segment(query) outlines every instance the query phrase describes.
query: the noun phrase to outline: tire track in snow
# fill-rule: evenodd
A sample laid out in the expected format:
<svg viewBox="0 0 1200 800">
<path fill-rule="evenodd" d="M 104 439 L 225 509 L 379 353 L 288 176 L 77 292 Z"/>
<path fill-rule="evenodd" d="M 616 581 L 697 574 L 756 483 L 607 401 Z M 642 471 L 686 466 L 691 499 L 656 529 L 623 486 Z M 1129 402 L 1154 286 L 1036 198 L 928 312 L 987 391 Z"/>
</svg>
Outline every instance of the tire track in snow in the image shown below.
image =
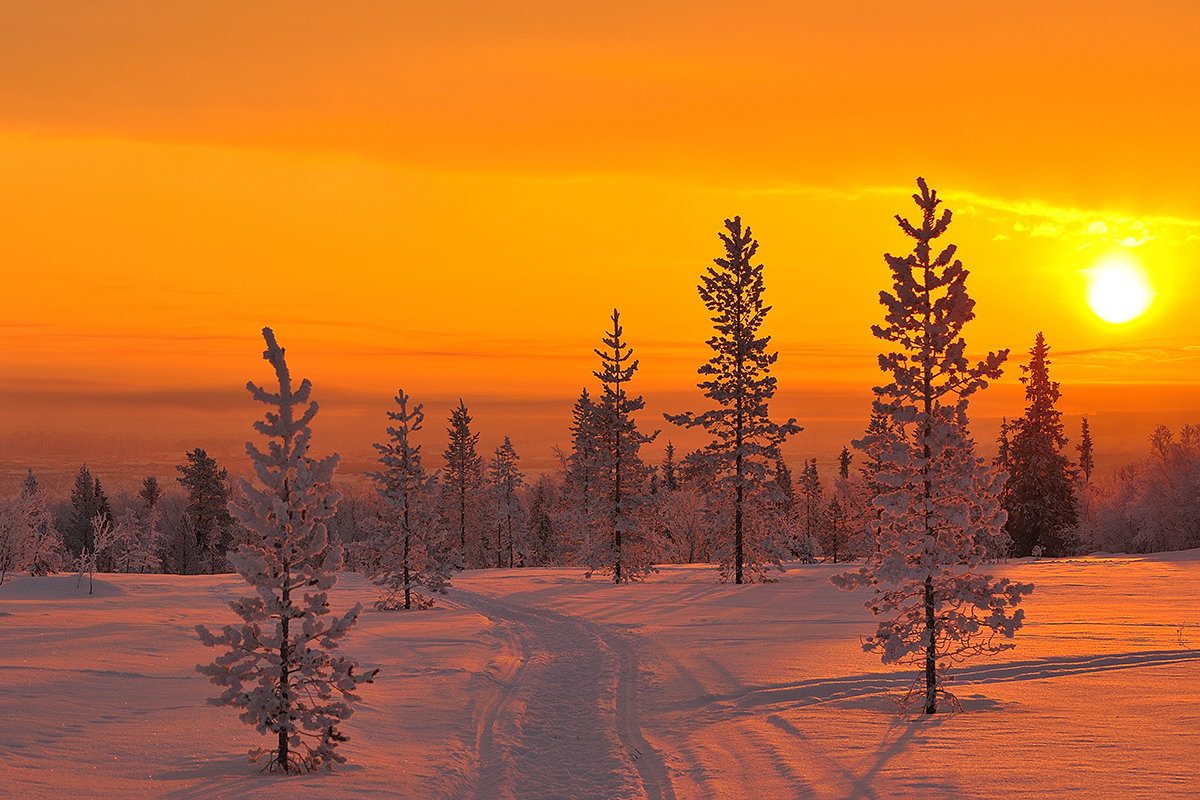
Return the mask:
<svg viewBox="0 0 1200 800">
<path fill-rule="evenodd" d="M 487 675 L 488 686 L 482 686 L 474 704 L 479 774 L 479 785 L 456 796 L 481 800 L 566 800 L 570 798 L 605 800 L 675 800 L 670 778 L 660 756 L 641 734 L 637 713 L 638 654 L 635 639 L 586 620 L 463 591 L 454 592 L 462 605 L 495 621 L 506 654 Z"/>
</svg>

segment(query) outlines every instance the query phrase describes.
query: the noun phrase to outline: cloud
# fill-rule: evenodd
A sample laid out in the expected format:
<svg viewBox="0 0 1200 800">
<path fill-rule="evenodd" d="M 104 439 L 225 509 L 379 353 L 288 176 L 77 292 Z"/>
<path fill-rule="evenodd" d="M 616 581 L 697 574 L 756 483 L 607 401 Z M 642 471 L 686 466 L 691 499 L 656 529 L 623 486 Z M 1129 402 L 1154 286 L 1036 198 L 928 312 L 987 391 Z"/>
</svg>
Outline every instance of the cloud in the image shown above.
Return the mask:
<svg viewBox="0 0 1200 800">
<path fill-rule="evenodd" d="M 1180 369 L 1191 371 L 1200 361 L 1200 347 L 1191 345 L 1164 344 L 1120 347 L 1092 348 L 1055 351 L 1054 358 L 1063 365 L 1097 370 L 1120 383 L 1130 368 L 1137 366 L 1139 376 L 1144 380 L 1151 374 L 1169 368 L 1156 380 L 1188 385 L 1194 381 L 1178 380 Z"/>
<path fill-rule="evenodd" d="M 1101 246 L 1139 247 L 1163 235 L 1200 241 L 1200 220 L 1161 215 L 1132 216 L 1122 212 L 1062 207 L 1035 200 L 1010 200 L 957 191 L 953 193 L 953 202 L 964 204 L 992 223 L 1010 230 L 997 234 L 994 239 L 1009 238 L 1013 235 L 1022 235 L 1031 238 L 1057 238 L 1082 239 L 1079 249 Z"/>
</svg>

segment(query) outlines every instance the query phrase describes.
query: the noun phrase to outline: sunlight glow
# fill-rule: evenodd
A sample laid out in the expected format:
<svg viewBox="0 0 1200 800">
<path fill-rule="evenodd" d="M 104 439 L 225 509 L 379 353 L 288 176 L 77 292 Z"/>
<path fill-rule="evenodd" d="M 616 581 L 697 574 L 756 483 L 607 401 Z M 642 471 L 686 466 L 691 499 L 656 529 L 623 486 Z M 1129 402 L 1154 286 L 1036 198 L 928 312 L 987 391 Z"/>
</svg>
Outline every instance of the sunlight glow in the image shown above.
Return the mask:
<svg viewBox="0 0 1200 800">
<path fill-rule="evenodd" d="M 1154 298 L 1155 293 L 1146 273 L 1139 260 L 1128 251 L 1119 251 L 1102 256 L 1086 273 L 1088 278 L 1087 301 L 1094 314 L 1105 321 L 1114 324 L 1126 323 L 1142 315 L 1149 307 Z"/>
</svg>

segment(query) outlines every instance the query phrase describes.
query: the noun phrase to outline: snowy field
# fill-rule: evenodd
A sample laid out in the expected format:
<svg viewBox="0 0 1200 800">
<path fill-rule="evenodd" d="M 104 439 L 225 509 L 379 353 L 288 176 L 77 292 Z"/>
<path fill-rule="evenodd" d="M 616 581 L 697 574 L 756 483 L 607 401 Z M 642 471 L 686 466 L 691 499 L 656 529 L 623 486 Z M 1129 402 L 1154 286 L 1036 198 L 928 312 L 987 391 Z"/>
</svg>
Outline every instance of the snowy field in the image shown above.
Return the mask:
<svg viewBox="0 0 1200 800">
<path fill-rule="evenodd" d="M 873 626 L 860 593 L 839 592 L 827 579 L 842 568 L 824 565 L 793 567 L 775 583 L 741 587 L 716 584 L 712 567 L 668 567 L 644 585 L 615 587 L 568 569 L 485 571 L 456 576 L 451 594 L 429 612 L 364 612 L 345 649 L 365 664 L 383 667 L 346 729 L 352 739 L 339 750 L 351 761 L 331 774 L 261 775 L 244 754 L 262 740 L 233 711 L 204 704 L 218 690 L 193 670 L 214 653 L 200 645 L 192 628 L 235 621 L 225 601 L 243 588 L 238 577 L 97 576 L 94 596 L 76 588 L 76 576 L 22 577 L 0 587 L 0 795 L 17 798 L 596 798 L 1200 798 L 1200 550 L 1159 556 L 1014 562 L 994 572 L 1037 584 L 1016 649 L 962 669 L 954 686 L 965 712 L 906 720 L 897 717 L 890 699 L 913 675 L 884 669 L 858 642 Z M 335 609 L 375 596 L 358 576 L 347 576 L 334 593 Z"/>
</svg>

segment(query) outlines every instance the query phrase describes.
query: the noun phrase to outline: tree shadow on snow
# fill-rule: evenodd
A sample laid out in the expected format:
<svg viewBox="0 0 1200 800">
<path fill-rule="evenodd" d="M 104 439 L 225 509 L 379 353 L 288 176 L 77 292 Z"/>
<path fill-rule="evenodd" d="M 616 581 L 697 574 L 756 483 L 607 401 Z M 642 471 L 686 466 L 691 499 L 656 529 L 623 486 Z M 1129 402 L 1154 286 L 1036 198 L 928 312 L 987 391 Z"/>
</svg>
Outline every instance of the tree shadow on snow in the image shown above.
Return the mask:
<svg viewBox="0 0 1200 800">
<path fill-rule="evenodd" d="M 303 781 L 306 785 L 315 780 L 337 779 L 347 773 L 359 772 L 365 769 L 362 765 L 349 764 L 337 765 L 332 772 L 324 770 L 287 774 L 267 772 L 260 763 L 251 763 L 244 754 L 231 754 L 213 758 L 190 757 L 182 761 L 178 768 L 155 775 L 153 783 L 160 786 L 174 782 L 185 784 L 158 796 L 166 800 L 201 800 L 246 794 L 256 790 L 267 793 L 266 796 L 286 796 L 290 787 L 296 788 L 295 781 Z"/>
<path fill-rule="evenodd" d="M 940 717 L 920 717 L 906 722 L 898 721 L 889 728 L 875 755 L 875 760 L 863 774 L 851 780 L 847 800 L 875 800 L 879 798 L 874 785 L 880 774 L 892 759 L 905 752 L 923 731 L 941 724 L 946 718 L 944 714 Z"/>
</svg>

